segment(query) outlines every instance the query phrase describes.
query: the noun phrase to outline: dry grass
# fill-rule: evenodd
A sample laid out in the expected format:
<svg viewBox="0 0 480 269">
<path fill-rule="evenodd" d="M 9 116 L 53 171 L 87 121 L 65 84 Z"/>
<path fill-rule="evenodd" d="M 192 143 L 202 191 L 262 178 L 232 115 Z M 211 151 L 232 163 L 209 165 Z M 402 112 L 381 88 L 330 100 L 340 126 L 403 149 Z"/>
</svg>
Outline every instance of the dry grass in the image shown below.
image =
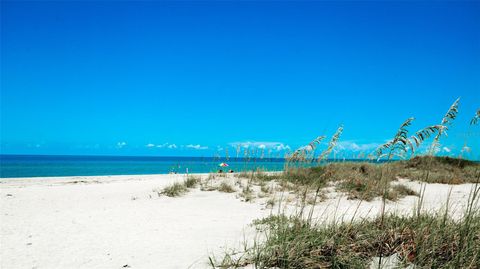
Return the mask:
<svg viewBox="0 0 480 269">
<path fill-rule="evenodd" d="M 337 190 L 348 193 L 348 197 L 351 199 L 360 199 L 369 201 L 376 197 L 380 197 L 384 194 L 385 190 L 389 188 L 390 181 L 395 180 L 394 174 L 389 170 L 385 169 L 384 166 L 365 163 L 338 163 L 336 164 L 330 164 L 325 167 L 324 176 L 330 181 L 337 182 L 336 187 Z"/>
<path fill-rule="evenodd" d="M 471 192 L 464 215 L 458 220 L 453 220 L 444 212 L 406 216 L 387 215 L 374 219 L 365 219 L 349 222 L 334 222 L 329 225 L 313 222 L 311 218 L 304 218 L 301 214 L 292 216 L 274 215 L 254 221 L 253 225 L 266 236 L 262 242 L 256 241 L 251 248 L 245 248 L 245 252 L 241 256 L 228 254 L 218 263 L 213 258 L 209 258 L 214 267 L 227 268 L 237 268 L 243 266 L 252 265 L 257 268 L 369 268 L 375 257 L 387 257 L 395 254 L 399 259 L 397 266 L 404 268 L 410 265 L 416 268 L 479 268 L 480 260 L 480 213 L 475 209 L 474 205 L 479 202 L 480 186 L 476 185 Z"/>
<path fill-rule="evenodd" d="M 228 193 L 232 193 L 236 191 L 233 186 L 232 187 L 229 183 L 225 182 L 222 182 L 217 189 L 218 191 Z"/>
<path fill-rule="evenodd" d="M 168 186 L 163 188 L 158 194 L 161 195 L 165 195 L 169 197 L 175 197 L 180 196 L 188 192 L 188 188 L 184 184 L 176 182 Z"/>
<path fill-rule="evenodd" d="M 393 192 L 395 192 L 399 194 L 397 195 L 404 196 L 419 196 L 419 194 L 415 191 L 410 188 L 409 187 L 402 184 L 396 184 L 391 188 Z"/>
<path fill-rule="evenodd" d="M 284 171 L 281 177 L 282 179 L 297 185 L 304 185 L 302 186 L 308 185 L 323 186 L 327 183 L 327 178 L 323 166 L 307 168 L 291 168 Z"/>
<path fill-rule="evenodd" d="M 330 181 L 335 184 L 337 190 L 347 193 L 350 199 L 360 199 L 369 201 L 377 197 L 383 197 L 389 200 L 396 200 L 406 195 L 418 195 L 405 186 L 401 187 L 396 185 L 392 186 L 391 182 L 396 181 L 398 177 L 414 180 L 423 181 L 430 183 L 445 183 L 449 184 L 470 183 L 475 183 L 480 169 L 480 164 L 465 160 L 446 157 L 436 157 L 424 156 L 422 157 L 416 157 L 407 161 L 400 161 L 378 164 L 362 162 L 331 163 L 321 167 L 303 168 L 290 168 L 281 174 L 280 186 L 285 190 L 298 192 L 300 186 L 325 187 Z"/>
<path fill-rule="evenodd" d="M 243 189 L 242 187 L 242 191 L 239 195 L 240 197 L 244 199 L 245 202 L 249 202 L 253 201 L 254 197 L 254 193 L 251 184 L 247 184 Z"/>
<path fill-rule="evenodd" d="M 442 217 L 424 215 L 419 218 L 409 217 L 387 216 L 381 225 L 380 219 L 349 224 L 343 224 L 333 227 L 317 226 L 297 218 L 278 217 L 258 221 L 257 225 L 267 226 L 268 235 L 265 244 L 257 248 L 254 255 L 248 262 L 254 264 L 259 268 L 367 268 L 373 257 L 396 255 L 400 257 L 402 265 L 414 264 L 422 268 L 478 268 L 480 247 L 480 238 L 478 234 L 480 227 L 480 219 L 478 215 L 471 219 L 471 228 L 464 237 L 469 238 L 462 249 L 459 248 L 462 228 L 465 224 L 465 220 L 458 223 L 449 219 L 445 221 Z"/>
<path fill-rule="evenodd" d="M 182 195 L 188 192 L 190 190 L 189 189 L 197 187 L 197 185 L 201 183 L 201 178 L 199 177 L 193 176 L 189 176 L 182 182 L 176 182 L 168 186 L 167 186 L 160 190 L 156 189 L 152 190 L 158 194 L 158 196 L 164 195 L 170 197 L 177 197 Z"/>
<path fill-rule="evenodd" d="M 261 189 L 260 187 L 261 192 L 268 194 L 271 194 L 272 192 L 272 188 L 266 184 L 264 184 L 260 185 Z"/>
<path fill-rule="evenodd" d="M 270 208 L 274 208 L 273 207 L 275 204 L 275 199 L 273 198 L 269 198 L 271 199 L 268 199 L 266 203 L 266 207 Z"/>
<path fill-rule="evenodd" d="M 310 205 L 314 205 L 320 202 L 327 200 L 327 195 L 325 191 L 320 191 L 317 193 L 310 193 L 306 195 L 306 197 L 305 202 Z"/>
<path fill-rule="evenodd" d="M 201 182 L 201 178 L 196 176 L 188 176 L 186 180 L 184 182 L 185 187 L 190 188 L 194 188 Z"/>
<path fill-rule="evenodd" d="M 263 171 L 259 169 L 255 170 L 257 171 L 244 171 L 237 174 L 236 175 L 237 178 L 243 178 L 252 180 L 256 182 L 265 182 L 279 179 L 281 177 L 279 174 L 275 173 L 268 173 Z"/>
<path fill-rule="evenodd" d="M 418 156 L 409 160 L 392 163 L 389 165 L 398 171 L 397 175 L 404 178 L 432 183 L 452 184 L 475 183 L 477 179 L 476 176 L 480 168 L 480 164 L 478 163 L 462 159 L 447 157 Z"/>
</svg>

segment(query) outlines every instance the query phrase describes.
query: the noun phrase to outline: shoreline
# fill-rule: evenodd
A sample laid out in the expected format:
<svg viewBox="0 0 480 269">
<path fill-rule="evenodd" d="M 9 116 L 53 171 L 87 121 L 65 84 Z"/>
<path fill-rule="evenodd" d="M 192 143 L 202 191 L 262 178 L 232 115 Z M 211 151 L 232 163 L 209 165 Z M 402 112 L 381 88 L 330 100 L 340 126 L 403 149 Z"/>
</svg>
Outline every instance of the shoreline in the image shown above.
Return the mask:
<svg viewBox="0 0 480 269">
<path fill-rule="evenodd" d="M 5 180 L 11 180 L 26 179 L 30 178 L 32 179 L 36 178 L 45 179 L 61 178 L 78 177 L 110 177 L 121 176 L 119 177 L 126 176 L 151 176 L 174 175 L 186 175 L 187 173 L 184 171 L 180 172 L 174 173 L 169 172 L 167 173 L 151 173 L 129 174 L 128 173 L 122 174 L 111 174 L 89 175 L 61 175 L 45 176 L 41 175 L 37 176 L 28 176 L 0 177 L 0 181 Z M 188 175 L 193 175 L 214 174 L 218 174 L 218 169 L 217 171 L 203 172 L 189 172 Z M 248 169 L 246 170 L 234 170 L 233 174 L 236 174 L 244 172 L 250 172 L 257 169 Z M 268 173 L 278 173 L 283 171 L 283 168 L 278 170 L 262 170 L 263 172 Z M 231 174 L 233 173 L 223 172 L 223 174 Z"/>
<path fill-rule="evenodd" d="M 179 179 L 184 179 L 189 176 L 205 178 L 212 174 L 215 175 L 225 175 L 234 177 L 240 173 L 235 172 L 235 173 L 196 173 L 158 174 L 124 175 L 110 175 L 88 176 L 65 176 L 43 177 L 27 177 L 5 178 L 0 178 L 0 186 L 16 186 L 20 184 L 26 185 L 30 184 L 35 185 L 40 185 L 44 184 L 49 185 L 53 183 L 61 184 L 64 183 L 68 184 L 73 182 L 78 183 L 108 183 L 118 181 L 138 181 L 160 179 L 172 180 L 172 178 Z M 267 171 L 266 174 L 275 174 L 280 173 L 283 171 Z"/>
<path fill-rule="evenodd" d="M 188 175 L 195 176 L 203 176 L 211 174 L 238 174 L 242 172 L 252 172 L 249 170 L 245 171 L 241 171 L 232 173 L 202 172 L 204 173 L 167 173 L 145 174 L 121 174 L 115 175 L 117 174 L 111 175 L 80 175 L 58 176 L 42 176 L 20 177 L 0 177 L 0 182 L 8 180 L 24 180 L 32 179 L 51 180 L 58 179 L 81 178 L 101 178 L 124 177 L 141 177 L 164 176 L 173 176 L 180 175 L 184 176 Z M 266 173 L 279 173 L 284 171 L 282 170 L 274 170 L 270 171 L 263 171 Z"/>
</svg>

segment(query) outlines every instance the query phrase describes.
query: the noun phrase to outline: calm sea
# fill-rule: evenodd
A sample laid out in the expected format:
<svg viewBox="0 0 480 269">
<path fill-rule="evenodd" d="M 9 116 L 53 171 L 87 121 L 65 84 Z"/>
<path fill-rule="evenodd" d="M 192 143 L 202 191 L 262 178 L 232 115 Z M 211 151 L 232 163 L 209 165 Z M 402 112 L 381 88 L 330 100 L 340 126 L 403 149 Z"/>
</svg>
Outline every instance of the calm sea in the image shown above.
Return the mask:
<svg viewBox="0 0 480 269">
<path fill-rule="evenodd" d="M 230 158 L 227 160 L 224 158 L 202 157 L 154 157 L 132 156 L 74 156 L 70 155 L 66 156 L 58 155 L 4 155 L 0 154 L 0 178 L 29 177 L 79 176 L 116 175 L 162 174 L 175 172 L 185 174 L 188 168 L 188 173 L 204 173 L 215 172 L 222 168 L 224 172 L 231 169 L 235 172 L 260 169 L 264 171 L 279 171 L 283 170 L 285 161 L 283 158 L 268 158 L 258 159 Z M 328 160 L 328 162 L 337 161 L 348 161 L 352 162 L 367 161 L 363 159 L 348 160 Z M 221 162 L 227 163 L 229 167 L 218 167 Z"/>
<path fill-rule="evenodd" d="M 183 173 L 188 169 L 189 173 L 206 173 L 216 171 L 220 169 L 227 170 L 231 169 L 235 171 L 249 170 L 259 168 L 268 171 L 278 171 L 283 169 L 284 159 L 255 159 L 245 160 L 241 158 L 231 158 L 227 160 L 221 158 L 197 157 L 157 157 L 93 156 L 69 156 L 47 155 L 0 155 L 0 178 L 25 177 L 71 176 L 112 175 L 158 174 L 163 174 L 172 172 Z M 219 164 L 223 162 L 228 163 L 228 167 L 220 168 Z"/>
</svg>

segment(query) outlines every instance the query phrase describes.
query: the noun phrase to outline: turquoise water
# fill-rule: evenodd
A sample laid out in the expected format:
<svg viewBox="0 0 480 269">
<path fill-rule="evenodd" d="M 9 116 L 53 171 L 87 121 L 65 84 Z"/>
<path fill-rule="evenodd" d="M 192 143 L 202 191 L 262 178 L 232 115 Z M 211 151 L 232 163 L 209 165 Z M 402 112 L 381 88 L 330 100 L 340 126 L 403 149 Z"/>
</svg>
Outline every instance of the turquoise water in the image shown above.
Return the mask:
<svg viewBox="0 0 480 269">
<path fill-rule="evenodd" d="M 116 175 L 166 174 L 169 173 L 186 173 L 188 168 L 188 173 L 205 173 L 216 172 L 220 169 L 227 171 L 231 169 L 236 172 L 260 169 L 264 171 L 280 171 L 284 169 L 285 160 L 282 158 L 247 159 L 239 158 L 229 158 L 228 160 L 224 158 L 200 157 L 154 157 L 132 156 L 72 156 L 50 155 L 0 155 L 0 178 L 31 177 L 79 176 Z M 362 159 L 352 159 L 348 160 L 329 160 L 326 162 L 343 161 L 355 162 L 364 161 L 369 161 Z M 218 167 L 223 162 L 227 163 L 229 167 Z M 318 165 L 316 162 L 309 165 Z"/>
<path fill-rule="evenodd" d="M 255 169 L 259 168 L 268 171 L 278 171 L 283 169 L 284 163 L 284 159 L 250 159 L 249 161 L 241 158 L 231 158 L 228 160 L 221 158 L 185 157 L 135 157 L 113 156 L 64 156 L 42 155 L 0 155 L 0 178 L 26 177 L 67 176 L 119 175 L 152 174 L 164 174 L 172 172 L 185 173 L 188 168 L 189 173 L 206 173 L 218 171 L 218 169 L 239 171 Z M 223 162 L 229 163 L 229 167 L 220 168 L 218 165 Z"/>
</svg>

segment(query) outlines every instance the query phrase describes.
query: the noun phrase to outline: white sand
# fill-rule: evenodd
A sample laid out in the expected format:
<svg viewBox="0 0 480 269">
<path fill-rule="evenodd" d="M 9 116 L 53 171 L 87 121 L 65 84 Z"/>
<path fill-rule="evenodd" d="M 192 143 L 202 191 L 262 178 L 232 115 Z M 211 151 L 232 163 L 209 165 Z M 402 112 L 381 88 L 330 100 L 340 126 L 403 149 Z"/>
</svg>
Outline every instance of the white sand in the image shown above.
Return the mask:
<svg viewBox="0 0 480 269">
<path fill-rule="evenodd" d="M 244 236 L 251 237 L 254 230 L 248 226 L 252 220 L 269 214 L 271 210 L 265 209 L 265 201 L 269 198 L 257 199 L 253 203 L 241 202 L 235 193 L 206 192 L 195 189 L 181 197 L 172 198 L 164 196 L 160 197 L 151 190 L 184 179 L 182 175 L 140 175 L 134 176 L 40 178 L 0 179 L 1 224 L 0 251 L 0 268 L 121 268 L 127 265 L 131 268 L 208 268 L 208 255 L 222 253 L 225 247 L 241 247 Z M 357 210 L 356 217 L 376 216 L 382 206 L 379 200 L 360 203 L 333 192 L 330 199 L 317 205 L 315 213 L 319 219 L 334 215 L 350 219 Z M 429 184 L 426 189 L 425 210 L 440 209 L 444 205 L 450 186 L 441 184 Z M 451 201 L 457 212 L 461 212 L 472 184 L 453 185 Z M 407 197 L 396 203 L 389 203 L 387 210 L 405 213 L 411 213 L 417 197 Z M 406 182 L 417 190 L 420 185 L 414 182 Z"/>
</svg>

